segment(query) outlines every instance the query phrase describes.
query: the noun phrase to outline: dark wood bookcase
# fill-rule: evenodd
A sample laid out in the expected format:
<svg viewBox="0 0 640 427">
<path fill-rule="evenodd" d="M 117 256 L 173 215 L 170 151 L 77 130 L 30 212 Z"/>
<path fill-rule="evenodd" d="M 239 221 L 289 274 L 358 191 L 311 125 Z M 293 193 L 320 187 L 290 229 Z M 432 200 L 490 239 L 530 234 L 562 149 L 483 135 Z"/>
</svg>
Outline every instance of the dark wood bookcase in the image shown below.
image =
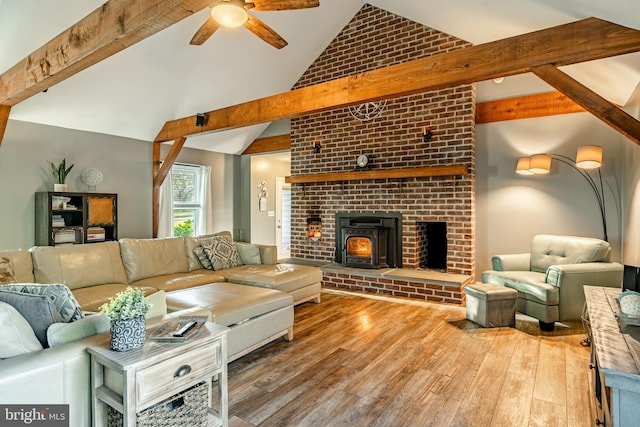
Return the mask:
<svg viewBox="0 0 640 427">
<path fill-rule="evenodd" d="M 35 244 L 43 246 L 54 246 L 68 244 L 81 244 L 117 240 L 117 194 L 107 193 L 57 192 L 35 192 Z"/>
</svg>

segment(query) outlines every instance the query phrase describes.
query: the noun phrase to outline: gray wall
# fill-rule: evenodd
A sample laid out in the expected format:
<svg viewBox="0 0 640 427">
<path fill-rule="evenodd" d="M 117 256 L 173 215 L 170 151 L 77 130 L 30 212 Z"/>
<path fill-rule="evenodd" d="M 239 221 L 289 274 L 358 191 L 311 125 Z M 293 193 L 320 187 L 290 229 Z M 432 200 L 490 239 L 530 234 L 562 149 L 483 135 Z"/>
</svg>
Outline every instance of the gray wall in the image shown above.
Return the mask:
<svg viewBox="0 0 640 427">
<path fill-rule="evenodd" d="M 92 166 L 100 169 L 105 177 L 96 191 L 118 193 L 119 237 L 149 238 L 152 234 L 151 204 L 152 200 L 152 144 L 148 142 L 106 135 L 9 120 L 5 135 L 0 148 L 0 180 L 2 184 L 0 191 L 0 249 L 27 248 L 34 245 L 34 193 L 38 191 L 52 191 L 53 181 L 49 168 L 49 161 L 59 162 L 64 158 L 75 165 L 67 180 L 69 191 L 88 191 L 87 187 L 80 181 L 80 174 L 84 168 Z M 234 225 L 234 183 L 239 175 L 239 156 L 223 155 L 184 148 L 178 160 L 193 163 L 201 163 L 202 158 L 211 165 L 214 176 L 214 200 L 216 224 L 223 230 Z"/>
<path fill-rule="evenodd" d="M 250 198 L 251 225 L 249 237 L 251 242 L 263 244 L 275 245 L 276 221 L 275 211 L 276 207 L 276 177 L 284 177 L 290 175 L 290 163 L 272 159 L 267 155 L 265 156 L 255 156 L 251 157 L 251 179 L 248 193 Z M 258 185 L 265 180 L 268 193 L 266 211 L 259 211 L 258 200 Z M 269 215 L 273 212 L 273 216 Z"/>
<path fill-rule="evenodd" d="M 620 207 L 622 191 L 622 152 L 628 141 L 589 113 L 577 113 L 557 116 L 477 125 L 476 130 L 476 191 L 476 235 L 477 239 L 476 258 L 477 277 L 490 267 L 490 258 L 492 254 L 528 252 L 532 236 L 541 233 L 584 236 L 602 238 L 601 219 L 595 197 L 586 180 L 570 167 L 553 160 L 550 175 L 521 176 L 515 173 L 515 165 L 518 157 L 547 152 L 565 155 L 574 159 L 577 147 L 584 145 L 601 145 L 604 149 L 602 172 L 605 183 L 605 192 L 609 241 L 612 246 L 612 258 L 620 262 L 622 250 L 621 217 Z"/>
</svg>

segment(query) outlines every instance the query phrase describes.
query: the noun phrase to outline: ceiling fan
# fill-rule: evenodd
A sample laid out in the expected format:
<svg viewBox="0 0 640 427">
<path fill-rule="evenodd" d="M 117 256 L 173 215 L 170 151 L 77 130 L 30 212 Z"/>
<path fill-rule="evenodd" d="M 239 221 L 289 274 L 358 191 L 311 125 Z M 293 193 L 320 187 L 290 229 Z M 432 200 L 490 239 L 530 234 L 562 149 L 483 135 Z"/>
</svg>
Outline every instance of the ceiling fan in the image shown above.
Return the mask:
<svg viewBox="0 0 640 427">
<path fill-rule="evenodd" d="M 252 15 L 248 14 L 248 10 L 259 11 L 275 11 L 311 8 L 319 6 L 319 0 L 255 0 L 251 2 L 243 0 L 219 0 L 211 6 L 211 16 L 197 31 L 189 43 L 193 45 L 201 45 L 206 41 L 221 27 L 234 28 L 243 25 L 261 39 L 278 49 L 284 48 L 288 44 L 281 36 L 259 19 Z"/>
</svg>

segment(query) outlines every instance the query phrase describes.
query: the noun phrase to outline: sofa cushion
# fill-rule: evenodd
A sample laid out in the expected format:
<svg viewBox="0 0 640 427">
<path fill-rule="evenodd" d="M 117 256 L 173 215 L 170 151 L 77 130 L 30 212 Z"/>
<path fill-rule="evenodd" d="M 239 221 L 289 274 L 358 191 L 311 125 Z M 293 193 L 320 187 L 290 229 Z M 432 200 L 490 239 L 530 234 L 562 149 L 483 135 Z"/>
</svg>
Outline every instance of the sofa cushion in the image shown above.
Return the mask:
<svg viewBox="0 0 640 427">
<path fill-rule="evenodd" d="M 220 281 L 224 281 L 224 278 L 212 270 L 201 269 L 188 273 L 170 274 L 153 277 L 135 282 L 130 285 L 138 287 L 142 286 L 155 288 L 167 292 L 184 289 Z"/>
<path fill-rule="evenodd" d="M 10 258 L 6 257 L 0 257 L 0 284 L 16 283 L 17 281 L 13 271 L 13 267 L 12 267 Z"/>
<path fill-rule="evenodd" d="M 34 283 L 35 279 L 33 273 L 32 255 L 29 251 L 22 249 L 16 250 L 0 251 L 0 257 L 8 258 L 10 260 L 10 264 L 12 271 L 17 283 Z"/>
<path fill-rule="evenodd" d="M 245 265 L 218 271 L 227 281 L 240 284 L 277 289 L 284 292 L 290 292 L 322 281 L 322 272 L 319 268 L 311 266 L 294 264 L 283 263 L 272 265 Z"/>
<path fill-rule="evenodd" d="M 200 239 L 201 245 L 205 253 L 209 259 L 214 270 L 220 270 L 237 266 L 242 265 L 242 262 L 239 256 L 235 245 L 231 238 L 227 236 L 215 236 L 204 239 Z"/>
<path fill-rule="evenodd" d="M 0 333 L 0 359 L 8 358 L 36 351 L 44 349 L 35 335 L 33 330 L 27 321 L 12 305 L 0 301 L 0 326 L 1 324 Z"/>
<path fill-rule="evenodd" d="M 69 322 L 83 318 L 83 312 L 73 294 L 69 288 L 62 284 L 41 284 L 19 283 L 8 285 L 0 285 L 1 290 L 33 294 L 46 296 L 52 301 L 60 319 L 63 322 Z"/>
<path fill-rule="evenodd" d="M 540 272 L 546 272 L 547 268 L 553 265 L 568 264 L 574 264 L 592 262 L 608 262 L 610 257 L 611 248 L 608 242 L 599 239 L 583 237 L 547 235 L 535 235 L 532 241 L 531 248 L 531 271 Z"/>
<path fill-rule="evenodd" d="M 46 334 L 47 330 L 51 324 L 62 321 L 61 320 L 52 301 L 47 296 L 34 294 L 0 290 L 0 301 L 9 304 L 15 308 L 28 323 L 39 341 L 43 347 L 48 347 Z"/>
<path fill-rule="evenodd" d="M 243 265 L 256 265 L 261 264 L 261 259 L 259 246 L 254 244 L 243 242 L 235 242 L 236 249 L 240 257 L 241 261 Z"/>
<path fill-rule="evenodd" d="M 178 238 L 154 239 L 131 239 L 125 238 L 120 240 L 120 244 L 122 259 L 129 283 L 135 282 L 145 279 L 157 276 L 190 272 L 189 259 L 186 252 L 185 238 Z"/>
<path fill-rule="evenodd" d="M 62 283 L 73 289 L 89 286 L 112 283 L 127 284 L 127 279 L 120 254 L 120 248 L 118 242 L 102 242 L 83 245 L 73 245 L 53 247 L 45 246 L 38 246 L 30 249 L 33 259 L 35 279 L 39 283 Z"/>
<path fill-rule="evenodd" d="M 129 287 L 125 284 L 116 283 L 114 284 L 104 284 L 74 289 L 73 293 L 80 306 L 84 312 L 98 312 L 101 305 L 107 302 L 112 297 L 118 293 L 124 291 Z M 142 288 L 146 296 L 152 295 L 157 292 L 157 288 L 152 287 L 137 286 Z"/>
<path fill-rule="evenodd" d="M 173 292 L 167 294 L 167 305 L 170 312 L 198 306 L 206 309 L 211 312 L 213 322 L 225 326 L 230 326 L 293 304 L 293 297 L 285 293 L 270 289 L 221 282 Z"/>
<path fill-rule="evenodd" d="M 490 270 L 482 273 L 482 281 L 485 283 L 497 284 L 517 290 L 519 298 L 537 302 L 546 305 L 559 305 L 559 289 L 549 284 L 545 283 L 545 273 L 526 271 L 496 271 Z"/>
</svg>

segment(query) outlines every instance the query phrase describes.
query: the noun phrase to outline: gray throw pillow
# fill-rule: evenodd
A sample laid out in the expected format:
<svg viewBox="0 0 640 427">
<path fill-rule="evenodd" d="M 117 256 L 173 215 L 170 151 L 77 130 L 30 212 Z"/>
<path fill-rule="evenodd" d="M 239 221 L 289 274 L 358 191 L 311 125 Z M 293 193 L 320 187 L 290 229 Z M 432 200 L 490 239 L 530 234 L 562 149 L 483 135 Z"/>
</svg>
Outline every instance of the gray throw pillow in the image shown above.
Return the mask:
<svg viewBox="0 0 640 427">
<path fill-rule="evenodd" d="M 47 296 L 2 290 L 0 293 L 0 301 L 9 304 L 15 308 L 29 324 L 43 347 L 47 348 L 47 330 L 52 323 L 60 322 L 61 320 L 52 301 Z"/>
<path fill-rule="evenodd" d="M 195 254 L 204 268 L 211 270 L 213 270 L 213 267 L 202 246 L 198 246 L 193 249 L 194 254 Z"/>
<path fill-rule="evenodd" d="M 0 291 L 10 291 L 47 296 L 53 303 L 57 311 L 62 322 L 69 322 L 77 320 L 85 316 L 73 294 L 69 288 L 62 284 L 31 284 L 19 283 L 8 285 L 0 285 Z"/>
<path fill-rule="evenodd" d="M 241 242 L 235 242 L 236 248 L 239 254 L 241 260 L 244 265 L 252 265 L 261 264 L 261 260 L 260 251 L 258 246 L 254 244 Z"/>
</svg>

